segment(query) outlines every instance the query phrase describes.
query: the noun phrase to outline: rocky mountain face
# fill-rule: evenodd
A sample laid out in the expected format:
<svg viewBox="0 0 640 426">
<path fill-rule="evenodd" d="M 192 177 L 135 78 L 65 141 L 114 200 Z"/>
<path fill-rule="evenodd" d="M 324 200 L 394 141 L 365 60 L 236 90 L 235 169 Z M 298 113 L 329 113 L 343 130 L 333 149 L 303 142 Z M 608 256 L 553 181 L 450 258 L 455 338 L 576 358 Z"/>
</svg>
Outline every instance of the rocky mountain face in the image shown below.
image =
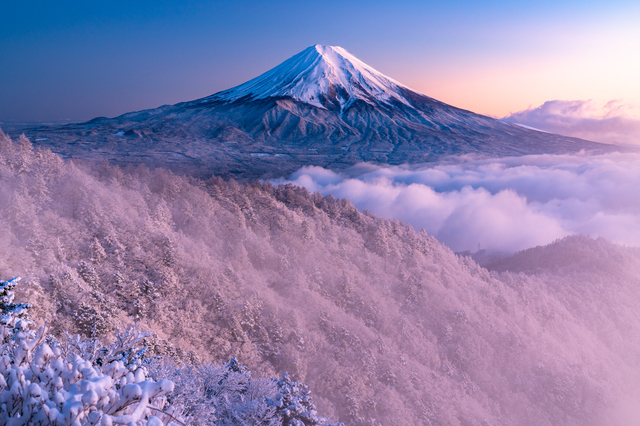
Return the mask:
<svg viewBox="0 0 640 426">
<path fill-rule="evenodd" d="M 128 164 L 143 163 L 201 177 L 216 175 L 245 178 L 282 176 L 310 164 L 338 169 L 361 162 L 373 162 L 395 164 L 438 161 L 452 155 L 471 154 L 494 156 L 576 152 L 584 149 L 599 152 L 614 150 L 612 146 L 533 130 L 456 108 L 414 91 L 373 69 L 339 47 L 315 45 L 310 47 L 262 75 L 239 86 L 198 100 L 127 114 L 114 118 L 97 118 L 85 123 L 27 129 L 25 133 L 33 141 L 65 156 Z"/>
</svg>

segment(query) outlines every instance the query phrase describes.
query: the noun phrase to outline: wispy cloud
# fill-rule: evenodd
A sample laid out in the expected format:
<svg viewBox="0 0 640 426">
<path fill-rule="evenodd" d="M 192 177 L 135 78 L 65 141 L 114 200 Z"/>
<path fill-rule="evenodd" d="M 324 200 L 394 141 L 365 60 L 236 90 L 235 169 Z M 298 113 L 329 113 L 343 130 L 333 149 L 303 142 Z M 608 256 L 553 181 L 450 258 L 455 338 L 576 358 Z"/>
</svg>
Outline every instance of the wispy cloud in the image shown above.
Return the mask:
<svg viewBox="0 0 640 426">
<path fill-rule="evenodd" d="M 614 154 L 596 156 L 580 155 L 540 155 L 435 165 L 409 166 L 378 166 L 362 164 L 338 173 L 319 167 L 304 167 L 290 177 L 289 182 L 326 194 L 348 198 L 360 209 L 367 209 L 387 218 L 397 218 L 433 235 L 456 251 L 468 250 L 475 251 L 479 246 L 492 250 L 510 252 L 548 243 L 567 235 L 581 233 L 595 237 L 602 236 L 617 243 L 640 246 L 640 194 L 636 188 L 640 178 L 640 154 Z"/>
<path fill-rule="evenodd" d="M 590 100 L 578 100 L 572 101 L 554 100 L 546 102 L 541 106 L 514 113 L 505 118 L 505 120 L 540 129 L 545 131 L 602 142 L 611 143 L 640 144 L 640 108 L 636 106 L 615 100 L 602 105 Z"/>
</svg>

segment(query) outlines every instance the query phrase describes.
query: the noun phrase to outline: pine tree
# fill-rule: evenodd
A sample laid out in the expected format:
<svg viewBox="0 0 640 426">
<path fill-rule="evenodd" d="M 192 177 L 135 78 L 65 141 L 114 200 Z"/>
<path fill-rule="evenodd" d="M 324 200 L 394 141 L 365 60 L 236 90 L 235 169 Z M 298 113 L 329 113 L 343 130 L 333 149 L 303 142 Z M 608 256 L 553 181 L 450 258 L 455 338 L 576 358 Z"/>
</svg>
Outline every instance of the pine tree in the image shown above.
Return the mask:
<svg viewBox="0 0 640 426">
<path fill-rule="evenodd" d="M 4 325 L 10 325 L 12 320 L 20 320 L 29 322 L 27 310 L 31 308 L 31 305 L 26 303 L 13 303 L 15 295 L 14 295 L 13 291 L 17 283 L 21 278 L 20 277 L 16 277 L 7 281 L 0 281 L 0 308 L 1 316 L 0 322 Z"/>
<path fill-rule="evenodd" d="M 325 424 L 325 420 L 317 415 L 316 409 L 311 399 L 310 392 L 307 386 L 301 383 L 293 381 L 289 378 L 289 375 L 285 372 L 277 383 L 277 393 L 273 399 L 269 398 L 266 400 L 268 405 L 275 407 L 277 413 L 282 416 L 282 426 L 313 426 Z"/>
</svg>

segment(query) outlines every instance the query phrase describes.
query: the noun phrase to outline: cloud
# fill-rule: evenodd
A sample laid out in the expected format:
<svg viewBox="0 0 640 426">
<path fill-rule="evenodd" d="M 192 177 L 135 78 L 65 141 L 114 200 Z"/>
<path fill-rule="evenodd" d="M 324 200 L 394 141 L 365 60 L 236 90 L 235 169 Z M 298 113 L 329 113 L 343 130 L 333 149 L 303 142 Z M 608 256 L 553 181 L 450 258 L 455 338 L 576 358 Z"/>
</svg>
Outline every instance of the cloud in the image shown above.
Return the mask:
<svg viewBox="0 0 640 426">
<path fill-rule="evenodd" d="M 611 101 L 601 106 L 591 100 L 578 100 L 574 101 L 554 100 L 546 102 L 541 106 L 514 113 L 504 118 L 505 120 L 546 131 L 596 141 L 608 143 L 640 144 L 640 108 L 620 101 Z"/>
<path fill-rule="evenodd" d="M 316 166 L 301 168 L 287 180 L 276 183 L 290 182 L 321 193 L 350 199 L 359 209 L 367 209 L 387 218 L 396 218 L 426 231 L 456 251 L 477 250 L 479 246 L 493 251 L 512 252 L 548 243 L 565 236 L 579 233 L 595 237 L 602 236 L 616 243 L 640 246 L 640 194 L 636 188 L 640 179 L 640 154 L 615 153 L 595 156 L 586 155 L 543 155 L 469 161 L 452 164 L 408 166 L 380 166 L 360 164 L 339 173 Z"/>
</svg>

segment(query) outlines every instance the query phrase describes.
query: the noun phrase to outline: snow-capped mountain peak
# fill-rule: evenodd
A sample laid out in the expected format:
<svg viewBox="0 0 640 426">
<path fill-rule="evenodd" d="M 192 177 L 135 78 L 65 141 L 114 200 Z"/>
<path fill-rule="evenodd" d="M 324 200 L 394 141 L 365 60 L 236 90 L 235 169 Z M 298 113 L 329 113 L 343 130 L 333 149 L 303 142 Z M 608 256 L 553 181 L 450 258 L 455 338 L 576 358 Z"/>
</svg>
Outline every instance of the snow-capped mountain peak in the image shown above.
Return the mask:
<svg viewBox="0 0 640 426">
<path fill-rule="evenodd" d="M 388 77 L 361 61 L 341 47 L 333 46 L 314 45 L 295 55 L 269 71 L 245 83 L 228 90 L 213 95 L 204 99 L 213 100 L 234 101 L 242 98 L 257 99 L 264 99 L 272 97 L 291 97 L 299 101 L 322 108 L 337 107 L 344 110 L 358 99 L 373 105 L 380 103 L 389 104 L 392 100 L 411 105 L 402 93 L 409 88 Z"/>
</svg>

